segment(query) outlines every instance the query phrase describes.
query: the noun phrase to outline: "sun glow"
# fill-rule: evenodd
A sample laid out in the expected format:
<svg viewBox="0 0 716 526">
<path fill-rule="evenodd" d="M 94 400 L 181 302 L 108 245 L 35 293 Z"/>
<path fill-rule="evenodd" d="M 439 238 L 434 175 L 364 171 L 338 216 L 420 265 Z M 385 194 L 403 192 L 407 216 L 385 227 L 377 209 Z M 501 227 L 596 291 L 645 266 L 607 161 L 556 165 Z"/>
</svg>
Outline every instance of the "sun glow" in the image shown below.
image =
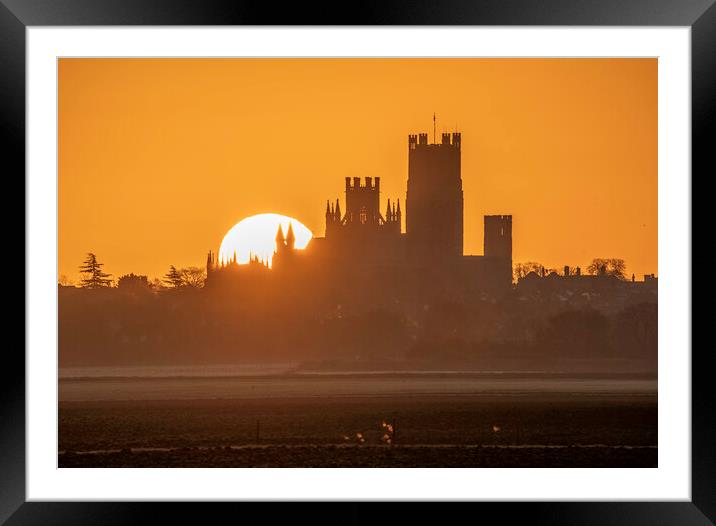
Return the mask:
<svg viewBox="0 0 716 526">
<path fill-rule="evenodd" d="M 285 236 L 291 224 L 295 237 L 295 249 L 305 249 L 312 238 L 312 233 L 306 226 L 296 219 L 291 217 L 272 213 L 263 213 L 246 218 L 235 225 L 227 232 L 222 241 L 219 252 L 218 261 L 222 263 L 229 263 L 235 256 L 238 264 L 248 264 L 251 257 L 256 256 L 262 261 L 267 261 L 270 267 L 273 255 L 276 249 L 276 235 L 280 225 Z"/>
</svg>

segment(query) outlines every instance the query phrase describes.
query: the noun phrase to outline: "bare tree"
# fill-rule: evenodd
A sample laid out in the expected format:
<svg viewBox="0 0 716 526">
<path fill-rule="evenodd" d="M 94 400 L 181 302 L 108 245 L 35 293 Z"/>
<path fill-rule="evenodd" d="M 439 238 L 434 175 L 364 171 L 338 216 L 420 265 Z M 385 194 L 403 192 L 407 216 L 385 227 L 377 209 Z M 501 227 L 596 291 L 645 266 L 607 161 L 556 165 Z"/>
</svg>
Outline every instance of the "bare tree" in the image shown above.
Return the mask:
<svg viewBox="0 0 716 526">
<path fill-rule="evenodd" d="M 195 267 L 194 266 L 181 269 L 180 273 L 183 285 L 190 287 L 197 288 L 203 287 L 206 278 L 206 274 L 204 269 L 199 267 Z"/>
<path fill-rule="evenodd" d="M 59 285 L 67 287 L 71 287 L 75 284 L 73 280 L 69 279 L 65 274 L 59 276 L 58 283 Z"/>
<path fill-rule="evenodd" d="M 534 272 L 540 276 L 544 267 L 542 264 L 535 262 L 526 262 L 524 263 L 517 263 L 514 265 L 513 274 L 515 280 L 518 280 L 527 276 L 530 272 Z"/>
<path fill-rule="evenodd" d="M 96 255 L 92 253 L 88 253 L 87 258 L 82 266 L 79 267 L 80 272 L 86 276 L 81 279 L 81 286 L 84 288 L 94 289 L 99 288 L 110 287 L 112 284 L 111 274 L 104 273 L 100 268 L 104 265 L 97 261 Z"/>
<path fill-rule="evenodd" d="M 513 266 L 513 281 L 516 282 L 520 280 L 520 279 L 524 277 L 524 271 L 523 264 L 521 263 L 515 263 Z"/>
<path fill-rule="evenodd" d="M 602 258 L 594 258 L 587 268 L 587 272 L 592 275 L 606 275 L 607 271 L 607 260 Z"/>
<path fill-rule="evenodd" d="M 622 280 L 626 279 L 626 265 L 624 259 L 616 259 L 614 258 L 609 260 L 609 274 L 617 277 Z"/>
<path fill-rule="evenodd" d="M 622 280 L 626 279 L 626 265 L 624 259 L 612 258 L 595 258 L 587 268 L 588 274 L 597 275 L 605 275 L 614 276 Z"/>
</svg>

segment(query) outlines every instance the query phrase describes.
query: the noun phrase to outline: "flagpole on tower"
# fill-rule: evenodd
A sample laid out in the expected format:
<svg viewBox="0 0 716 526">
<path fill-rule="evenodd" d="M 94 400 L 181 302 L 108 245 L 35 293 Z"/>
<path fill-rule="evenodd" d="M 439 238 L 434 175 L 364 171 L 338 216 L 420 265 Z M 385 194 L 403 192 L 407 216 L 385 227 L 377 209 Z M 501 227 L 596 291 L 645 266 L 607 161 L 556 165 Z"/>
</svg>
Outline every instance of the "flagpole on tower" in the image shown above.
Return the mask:
<svg viewBox="0 0 716 526">
<path fill-rule="evenodd" d="M 433 122 L 434 120 L 434 137 L 433 144 L 436 144 L 436 115 L 434 111 Z"/>
</svg>

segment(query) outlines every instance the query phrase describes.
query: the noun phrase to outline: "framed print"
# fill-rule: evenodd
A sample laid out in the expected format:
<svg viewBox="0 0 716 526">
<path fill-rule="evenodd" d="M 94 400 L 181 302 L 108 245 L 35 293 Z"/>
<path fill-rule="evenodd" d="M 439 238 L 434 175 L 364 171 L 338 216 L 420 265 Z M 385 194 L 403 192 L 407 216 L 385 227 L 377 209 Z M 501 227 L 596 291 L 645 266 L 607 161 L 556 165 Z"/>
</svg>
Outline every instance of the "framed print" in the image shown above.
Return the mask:
<svg viewBox="0 0 716 526">
<path fill-rule="evenodd" d="M 707 170 L 707 132 L 713 125 L 715 7 L 708 1 L 684 5 L 636 2 L 547 4 L 536 10 L 524 2 L 424 5 L 392 2 L 366 7 L 350 18 L 319 7 L 273 13 L 250 5 L 171 3 L 123 6 L 5 2 L 2 13 L 5 79 L 3 121 L 10 133 L 8 154 L 26 180 L 26 346 L 12 355 L 18 374 L 5 383 L 1 517 L 10 524 L 124 522 L 145 515 L 136 501 L 510 501 L 484 507 L 499 517 L 553 523 L 711 523 L 714 509 L 713 397 L 707 386 L 706 352 L 691 343 L 691 172 Z M 350 508 L 354 522 L 374 514 L 361 504 Z"/>
</svg>

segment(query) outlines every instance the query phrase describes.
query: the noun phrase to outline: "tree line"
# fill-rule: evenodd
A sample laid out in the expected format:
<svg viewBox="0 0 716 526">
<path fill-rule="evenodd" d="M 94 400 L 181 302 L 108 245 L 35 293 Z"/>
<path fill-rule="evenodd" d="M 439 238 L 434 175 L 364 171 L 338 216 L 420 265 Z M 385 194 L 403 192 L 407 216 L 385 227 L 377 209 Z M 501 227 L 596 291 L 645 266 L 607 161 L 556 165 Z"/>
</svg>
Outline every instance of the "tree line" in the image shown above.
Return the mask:
<svg viewBox="0 0 716 526">
<path fill-rule="evenodd" d="M 128 289 L 139 289 L 143 288 L 159 291 L 167 289 L 190 288 L 203 288 L 206 278 L 206 272 L 203 268 L 192 266 L 181 268 L 171 265 L 167 273 L 160 279 L 149 280 L 148 276 L 131 273 L 119 276 L 116 283 L 117 288 Z M 81 276 L 80 287 L 88 289 L 106 288 L 113 287 L 115 284 L 111 274 L 105 273 L 102 269 L 104 263 L 99 263 L 94 253 L 88 253 L 86 259 L 79 268 Z M 586 268 L 586 272 L 590 275 L 598 275 L 613 276 L 621 280 L 627 280 L 625 260 L 616 258 L 594 258 Z M 522 263 L 515 263 L 513 267 L 513 276 L 515 281 L 519 281 L 533 271 L 538 275 L 545 276 L 558 270 L 547 267 L 537 262 L 529 261 Z M 74 284 L 63 275 L 59 281 L 60 285 L 69 286 Z M 570 276 L 577 273 L 577 267 L 569 267 Z"/>
<path fill-rule="evenodd" d="M 116 281 L 112 279 L 112 275 L 103 271 L 104 263 L 99 262 L 97 256 L 93 253 L 88 253 L 86 259 L 79 268 L 81 278 L 79 282 L 80 287 L 86 289 L 99 289 L 116 287 L 125 290 L 137 290 L 158 291 L 170 289 L 189 288 L 199 289 L 204 286 L 206 278 L 206 271 L 199 267 L 192 266 L 181 268 L 171 265 L 167 273 L 160 279 L 151 280 L 145 275 L 139 275 L 132 273 L 119 276 Z M 75 285 L 63 275 L 59 281 L 59 285 L 68 286 Z"/>
<path fill-rule="evenodd" d="M 590 264 L 586 267 L 586 272 L 590 275 L 596 275 L 613 276 L 621 280 L 627 280 L 626 269 L 626 264 L 623 259 L 613 258 L 594 258 Z M 540 263 L 536 262 L 525 262 L 523 263 L 516 263 L 513 267 L 513 275 L 515 282 L 525 277 L 530 273 L 534 271 L 537 275 L 544 276 L 557 271 L 557 269 L 546 267 Z M 577 267 L 568 267 L 570 276 L 577 274 Z"/>
</svg>

